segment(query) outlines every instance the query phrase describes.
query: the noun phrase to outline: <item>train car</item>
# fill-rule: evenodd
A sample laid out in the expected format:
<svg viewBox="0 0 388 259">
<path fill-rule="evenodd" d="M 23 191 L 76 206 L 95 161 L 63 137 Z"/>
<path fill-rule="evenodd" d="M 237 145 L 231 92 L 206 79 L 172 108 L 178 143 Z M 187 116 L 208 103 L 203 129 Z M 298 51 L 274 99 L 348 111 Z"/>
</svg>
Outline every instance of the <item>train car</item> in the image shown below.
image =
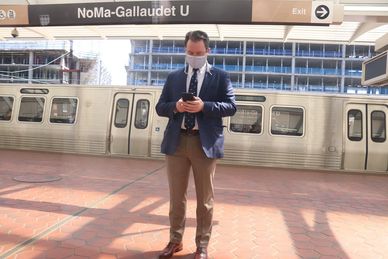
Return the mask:
<svg viewBox="0 0 388 259">
<path fill-rule="evenodd" d="M 235 116 L 224 118 L 225 158 L 219 162 L 242 165 L 320 169 L 361 172 L 366 173 L 371 172 L 388 173 L 388 143 L 386 134 L 388 107 L 388 98 L 383 96 L 372 96 L 299 93 L 235 89 L 238 110 Z M 161 92 L 160 88 L 147 88 L 58 85 L 0 85 L 0 148 L 115 156 L 127 156 L 157 159 L 164 158 L 160 151 L 160 145 L 167 119 L 157 116 L 154 108 Z"/>
</svg>

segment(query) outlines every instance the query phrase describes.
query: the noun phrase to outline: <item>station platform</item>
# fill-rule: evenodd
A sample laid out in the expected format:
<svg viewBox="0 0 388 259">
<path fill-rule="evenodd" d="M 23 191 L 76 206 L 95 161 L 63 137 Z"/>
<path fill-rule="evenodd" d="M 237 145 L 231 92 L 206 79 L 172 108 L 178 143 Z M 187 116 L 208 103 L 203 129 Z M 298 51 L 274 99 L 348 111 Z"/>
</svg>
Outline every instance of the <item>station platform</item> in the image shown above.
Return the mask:
<svg viewBox="0 0 388 259">
<path fill-rule="evenodd" d="M 0 150 L 0 258 L 72 258 L 76 259 L 97 258 L 156 258 L 169 240 L 169 194 L 164 161 L 21 151 Z M 381 175 L 349 174 L 338 172 L 218 165 L 215 180 L 215 208 L 213 233 L 208 250 L 211 258 L 223 259 L 236 258 L 277 258 L 281 259 L 302 258 L 348 258 L 371 259 L 388 258 L 388 176 Z M 185 248 L 172 258 L 192 258 L 196 249 L 194 240 L 196 223 L 194 182 L 191 178 L 188 195 L 188 212 L 183 244 Z"/>
</svg>

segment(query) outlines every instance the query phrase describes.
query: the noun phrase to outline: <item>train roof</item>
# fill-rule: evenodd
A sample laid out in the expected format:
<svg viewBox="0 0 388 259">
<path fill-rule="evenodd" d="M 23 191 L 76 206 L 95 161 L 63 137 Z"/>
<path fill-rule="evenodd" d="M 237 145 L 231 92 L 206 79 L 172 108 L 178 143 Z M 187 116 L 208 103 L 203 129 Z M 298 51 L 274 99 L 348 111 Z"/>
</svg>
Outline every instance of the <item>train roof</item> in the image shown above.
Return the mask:
<svg viewBox="0 0 388 259">
<path fill-rule="evenodd" d="M 246 88 L 235 88 L 235 95 L 253 95 L 257 96 L 264 95 L 287 95 L 297 97 L 297 96 L 306 97 L 320 97 L 351 98 L 361 100 L 384 100 L 388 101 L 388 96 L 386 95 L 355 94 L 351 94 L 349 93 L 345 94 L 324 92 L 309 92 L 277 90 L 260 89 Z M 69 89 L 76 89 L 74 88 L 83 89 L 102 89 L 116 91 L 143 91 L 160 92 L 163 87 L 148 86 L 114 85 L 103 85 L 99 86 L 93 85 L 73 85 L 53 84 L 47 85 L 35 84 L 0 84 L 1 89 L 5 87 L 19 89 L 25 88 L 34 89 L 56 88 Z M 6 93 L 3 91 L 1 91 L 0 95 Z"/>
</svg>

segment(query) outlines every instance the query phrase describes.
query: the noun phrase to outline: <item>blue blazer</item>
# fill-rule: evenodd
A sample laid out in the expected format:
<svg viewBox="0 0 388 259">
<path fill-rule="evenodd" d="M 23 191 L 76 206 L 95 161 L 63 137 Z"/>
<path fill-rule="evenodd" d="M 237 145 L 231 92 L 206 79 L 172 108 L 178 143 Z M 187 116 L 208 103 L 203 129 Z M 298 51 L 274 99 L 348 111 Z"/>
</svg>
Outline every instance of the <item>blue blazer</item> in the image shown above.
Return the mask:
<svg viewBox="0 0 388 259">
<path fill-rule="evenodd" d="M 235 98 L 229 75 L 223 70 L 212 67 L 206 72 L 199 96 L 204 103 L 204 109 L 196 114 L 200 135 L 201 144 L 205 154 L 209 158 L 222 158 L 224 154 L 224 137 L 223 132 L 222 117 L 233 116 L 236 111 Z M 184 67 L 169 74 L 156 107 L 156 111 L 159 116 L 169 117 L 169 119 L 161 146 L 161 152 L 168 155 L 174 154 L 179 143 L 181 125 L 184 117 L 184 113 L 174 113 L 176 103 L 181 97 L 182 92 L 186 92 L 187 72 L 186 74 Z"/>
</svg>

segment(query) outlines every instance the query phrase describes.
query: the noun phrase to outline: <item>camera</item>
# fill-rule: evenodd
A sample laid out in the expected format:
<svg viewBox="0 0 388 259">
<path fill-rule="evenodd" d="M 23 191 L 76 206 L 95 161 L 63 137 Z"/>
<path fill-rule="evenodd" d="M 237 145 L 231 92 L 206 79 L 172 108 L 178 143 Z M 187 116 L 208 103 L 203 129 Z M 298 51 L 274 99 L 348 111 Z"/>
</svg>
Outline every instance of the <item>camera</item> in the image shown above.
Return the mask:
<svg viewBox="0 0 388 259">
<path fill-rule="evenodd" d="M 12 37 L 15 38 L 19 36 L 19 32 L 18 32 L 17 28 L 14 28 L 11 33 Z"/>
</svg>

